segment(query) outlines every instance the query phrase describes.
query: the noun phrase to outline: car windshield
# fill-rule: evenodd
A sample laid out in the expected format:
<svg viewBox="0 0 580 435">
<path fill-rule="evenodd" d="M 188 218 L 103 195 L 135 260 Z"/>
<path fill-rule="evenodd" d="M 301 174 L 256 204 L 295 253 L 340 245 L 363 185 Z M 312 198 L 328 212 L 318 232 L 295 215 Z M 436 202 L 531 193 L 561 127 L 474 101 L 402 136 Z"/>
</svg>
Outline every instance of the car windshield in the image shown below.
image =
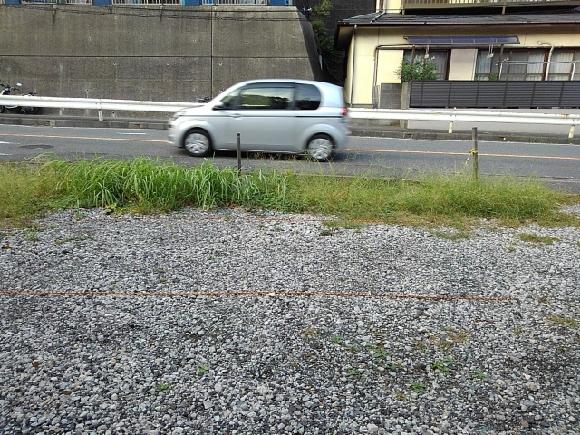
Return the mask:
<svg viewBox="0 0 580 435">
<path fill-rule="evenodd" d="M 222 103 L 224 108 L 229 108 L 234 106 L 236 98 L 238 97 L 239 91 L 236 89 L 223 97 L 220 101 Z"/>
<path fill-rule="evenodd" d="M 238 95 L 239 89 L 243 84 L 244 83 L 239 83 L 235 85 L 230 87 L 219 94 L 213 99 L 213 101 L 218 102 L 223 102 L 230 101 Z"/>
</svg>

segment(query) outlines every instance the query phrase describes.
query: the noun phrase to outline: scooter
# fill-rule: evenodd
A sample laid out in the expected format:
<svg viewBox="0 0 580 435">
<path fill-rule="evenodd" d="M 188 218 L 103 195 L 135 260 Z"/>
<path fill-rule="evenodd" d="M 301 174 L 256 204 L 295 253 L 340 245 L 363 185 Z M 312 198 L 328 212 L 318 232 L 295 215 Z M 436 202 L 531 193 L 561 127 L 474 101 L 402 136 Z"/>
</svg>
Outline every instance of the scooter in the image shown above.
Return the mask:
<svg viewBox="0 0 580 435">
<path fill-rule="evenodd" d="M 22 85 L 19 81 L 15 87 L 8 84 L 0 83 L 0 95 L 16 95 L 33 96 L 38 94 L 34 91 L 28 92 L 23 95 L 21 89 Z M 9 112 L 29 114 L 36 114 L 40 112 L 40 107 L 14 106 L 0 106 L 0 113 L 7 111 Z"/>
</svg>

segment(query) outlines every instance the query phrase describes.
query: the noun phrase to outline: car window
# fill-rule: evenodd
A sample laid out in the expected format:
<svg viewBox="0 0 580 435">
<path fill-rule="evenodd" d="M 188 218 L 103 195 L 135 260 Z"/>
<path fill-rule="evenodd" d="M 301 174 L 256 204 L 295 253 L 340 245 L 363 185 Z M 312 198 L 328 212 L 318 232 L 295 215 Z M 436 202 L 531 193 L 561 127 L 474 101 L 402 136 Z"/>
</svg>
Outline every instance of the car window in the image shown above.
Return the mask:
<svg viewBox="0 0 580 435">
<path fill-rule="evenodd" d="M 239 109 L 244 110 L 287 110 L 291 108 L 293 103 L 293 95 L 294 89 L 290 87 L 275 87 L 247 87 L 241 90 L 240 97 Z"/>
<path fill-rule="evenodd" d="M 296 88 L 295 100 L 296 110 L 317 110 L 321 103 L 321 94 L 317 87 L 313 85 L 305 84 L 298 84 Z"/>
<path fill-rule="evenodd" d="M 237 98 L 238 98 L 239 92 L 240 91 L 236 90 L 227 95 L 223 98 L 221 100 L 224 109 L 232 109 L 235 107 Z"/>
</svg>

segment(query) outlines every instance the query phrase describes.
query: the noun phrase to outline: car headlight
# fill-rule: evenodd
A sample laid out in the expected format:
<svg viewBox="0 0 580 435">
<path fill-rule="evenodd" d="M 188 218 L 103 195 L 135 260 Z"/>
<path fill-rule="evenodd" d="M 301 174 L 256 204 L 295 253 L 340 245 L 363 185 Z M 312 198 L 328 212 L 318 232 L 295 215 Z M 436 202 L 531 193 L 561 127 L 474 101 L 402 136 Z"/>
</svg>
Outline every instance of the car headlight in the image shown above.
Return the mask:
<svg viewBox="0 0 580 435">
<path fill-rule="evenodd" d="M 182 109 L 174 113 L 171 118 L 171 121 L 174 121 L 181 117 L 185 114 L 185 110 Z"/>
</svg>

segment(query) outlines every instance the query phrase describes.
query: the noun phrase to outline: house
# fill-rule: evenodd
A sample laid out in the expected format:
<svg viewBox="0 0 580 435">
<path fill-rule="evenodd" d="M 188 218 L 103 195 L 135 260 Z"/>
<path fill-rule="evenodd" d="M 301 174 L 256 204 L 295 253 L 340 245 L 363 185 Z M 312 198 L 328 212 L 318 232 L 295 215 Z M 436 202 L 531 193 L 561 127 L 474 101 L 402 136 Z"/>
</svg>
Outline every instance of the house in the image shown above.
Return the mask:
<svg viewBox="0 0 580 435">
<path fill-rule="evenodd" d="M 338 23 L 335 35 L 336 46 L 347 51 L 345 74 L 345 95 L 348 105 L 355 107 L 400 107 L 401 81 L 401 68 L 403 64 L 423 64 L 427 61 L 436 68 L 434 80 L 423 82 L 411 81 L 410 98 L 412 107 L 580 107 L 580 1 L 542 0 L 378 0 L 376 13 L 351 17 Z"/>
</svg>

